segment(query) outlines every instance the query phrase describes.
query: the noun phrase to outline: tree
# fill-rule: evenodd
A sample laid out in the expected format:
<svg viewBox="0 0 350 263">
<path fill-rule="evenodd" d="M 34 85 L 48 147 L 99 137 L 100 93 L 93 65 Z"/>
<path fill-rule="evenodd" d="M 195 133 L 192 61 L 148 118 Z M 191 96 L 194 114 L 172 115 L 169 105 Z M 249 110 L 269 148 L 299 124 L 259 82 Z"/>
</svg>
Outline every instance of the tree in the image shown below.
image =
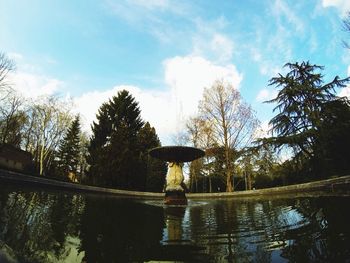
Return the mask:
<svg viewBox="0 0 350 263">
<path fill-rule="evenodd" d="M 14 62 L 7 57 L 6 54 L 0 52 L 0 143 L 5 143 L 10 144 L 16 147 L 20 147 L 22 127 L 26 117 L 22 107 L 23 105 L 23 99 L 13 90 L 8 82 L 7 83 L 8 74 L 15 69 Z"/>
<path fill-rule="evenodd" d="M 349 174 L 350 170 L 350 157 L 348 153 L 350 146 L 350 104 L 348 99 L 344 98 L 340 98 L 326 103 L 325 104 L 321 112 L 321 122 L 318 128 L 318 132 L 313 149 L 314 157 L 312 163 L 315 173 L 321 177 L 332 175 L 342 175 Z"/>
<path fill-rule="evenodd" d="M 198 116 L 189 118 L 186 125 L 188 141 L 195 147 L 203 149 L 207 151 L 212 148 L 217 146 L 214 138 L 212 124 L 208 121 Z M 198 192 L 199 188 L 198 184 L 199 178 L 205 176 L 208 181 L 209 187 L 209 192 L 212 192 L 212 188 L 213 164 L 214 158 L 207 154 L 205 157 L 195 160 L 190 164 L 190 188 L 189 186 L 191 192 Z"/>
<path fill-rule="evenodd" d="M 80 139 L 81 135 L 80 120 L 79 115 L 77 115 L 71 124 L 66 134 L 62 140 L 59 147 L 58 154 L 59 162 L 58 160 L 59 165 L 59 169 L 62 176 L 67 177 L 70 172 L 76 177 L 78 170 L 78 166 L 80 158 Z"/>
<path fill-rule="evenodd" d="M 150 158 L 148 152 L 150 149 L 162 146 L 156 132 L 155 128 L 151 126 L 149 122 L 146 123 L 140 130 L 138 134 L 138 141 L 140 153 L 140 162 L 141 160 L 140 170 L 138 173 L 141 178 L 144 178 L 145 182 L 145 190 L 153 192 L 161 192 L 164 187 L 167 167 L 165 162 L 154 158 Z"/>
<path fill-rule="evenodd" d="M 6 92 L 6 96 L 3 97 L 1 101 L 0 114 L 0 143 L 7 143 L 19 148 L 21 144 L 23 129 L 27 118 L 23 104 L 24 103 L 21 97 L 13 90 L 9 90 Z"/>
<path fill-rule="evenodd" d="M 277 115 L 271 119 L 270 123 L 272 126 L 272 134 L 277 136 L 269 138 L 269 142 L 273 143 L 279 147 L 287 145 L 293 148 L 296 153 L 304 154 L 310 158 L 313 154 L 312 150 L 318 128 L 320 124 L 321 118 L 320 114 L 326 102 L 336 99 L 335 92 L 335 87 L 344 87 L 347 82 L 349 82 L 350 78 L 340 79 L 337 75 L 332 82 L 324 84 L 323 75 L 314 71 L 322 70 L 323 66 L 312 65 L 308 62 L 299 63 L 297 62 L 293 64 L 288 62 L 285 66 L 291 70 L 284 76 L 280 75 L 271 79 L 269 84 L 281 88 L 278 93 L 277 97 L 267 102 L 270 103 L 278 103 L 273 112 L 278 111 Z"/>
<path fill-rule="evenodd" d="M 128 91 L 122 90 L 107 103 L 105 103 L 101 106 L 97 115 L 97 122 L 94 122 L 92 128 L 93 134 L 90 141 L 88 162 L 90 166 L 90 171 L 89 175 L 92 183 L 100 185 L 117 187 L 125 189 L 144 190 L 147 173 L 143 172 L 145 168 L 145 152 L 146 148 L 158 144 L 155 132 L 149 125 L 144 127 L 144 123 L 141 118 L 138 104 Z"/>
<path fill-rule="evenodd" d="M 9 73 L 15 69 L 15 65 L 13 61 L 7 57 L 5 53 L 0 52 L 0 92 L 3 92 L 7 87 L 8 89 L 9 85 L 6 81 L 6 77 L 7 78 Z"/>
<path fill-rule="evenodd" d="M 267 102 L 277 104 L 273 111 L 278 111 L 277 115 L 271 119 L 270 123 L 272 126 L 272 137 L 262 140 L 266 143 L 274 145 L 279 149 L 285 146 L 293 148 L 294 154 L 293 160 L 288 162 L 288 167 L 295 167 L 294 174 L 320 176 L 319 169 L 327 160 L 326 155 L 322 154 L 327 150 L 328 140 L 332 140 L 340 135 L 344 126 L 340 125 L 340 121 L 344 115 L 341 109 L 348 108 L 347 104 L 340 103 L 340 99 L 335 94 L 335 88 L 340 87 L 344 87 L 350 80 L 350 78 L 340 79 L 337 75 L 330 83 L 324 83 L 323 76 L 319 71 L 323 70 L 323 66 L 313 65 L 308 62 L 299 63 L 288 63 L 284 66 L 291 70 L 284 76 L 280 74 L 270 80 L 270 84 L 280 88 L 277 97 Z M 327 126 L 334 120 L 341 129 L 335 132 L 335 127 Z M 329 173 L 329 171 L 322 171 L 322 173 Z"/>
<path fill-rule="evenodd" d="M 200 138 L 202 134 L 201 128 L 204 123 L 205 122 L 198 117 L 192 117 L 187 121 L 186 126 L 187 134 L 186 138 L 193 146 L 198 148 L 201 147 L 200 144 Z M 190 163 L 189 176 L 190 181 L 189 184 L 189 188 L 191 192 L 197 192 L 199 191 L 198 184 L 199 177 L 201 176 L 201 171 L 203 168 L 203 162 L 199 159 L 195 160 Z"/>
<path fill-rule="evenodd" d="M 313 72 L 324 68 L 320 66 L 312 65 L 308 62 L 303 62 L 300 64 L 297 62 L 293 64 L 288 62 L 284 67 L 289 67 L 290 71 L 284 76 L 280 75 L 271 79 L 269 85 L 273 85 L 277 87 L 282 87 L 277 96 L 278 97 L 266 102 L 271 103 L 278 103 L 273 112 L 277 110 L 280 112 L 269 122 L 272 126 L 272 133 L 278 136 L 269 139 L 278 145 L 289 145 L 297 152 L 301 152 L 311 157 L 312 153 L 311 151 L 314 141 L 316 132 L 316 128 L 320 119 L 320 113 L 323 103 L 336 97 L 333 92 L 335 86 L 343 86 L 347 80 L 341 80 L 337 77 L 331 82 L 323 86 L 322 74 Z"/>
<path fill-rule="evenodd" d="M 200 113 L 204 119 L 211 123 L 215 140 L 224 150 L 225 158 L 226 189 L 227 192 L 232 192 L 234 189 L 233 175 L 234 163 L 233 164 L 234 156 L 231 154 L 245 147 L 251 142 L 253 135 L 258 123 L 250 106 L 242 101 L 239 91 L 230 84 L 223 81 L 216 81 L 211 88 L 207 88 L 204 90 L 203 99 L 200 104 Z"/>
<path fill-rule="evenodd" d="M 87 160 L 88 154 L 89 138 L 85 131 L 80 133 L 79 150 L 79 156 L 77 174 L 77 180 L 84 183 L 86 179 L 87 169 L 88 171 L 88 165 Z"/>
<path fill-rule="evenodd" d="M 40 175 L 43 175 L 49 171 L 57 153 L 59 144 L 65 133 L 66 128 L 70 123 L 72 118 L 70 112 L 70 105 L 61 101 L 56 97 L 50 96 L 52 97 L 43 97 L 36 101 L 31 102 L 31 105 L 26 112 L 27 116 L 27 120 L 22 137 L 22 143 L 24 150 L 31 152 L 33 156 L 36 168 Z"/>
</svg>

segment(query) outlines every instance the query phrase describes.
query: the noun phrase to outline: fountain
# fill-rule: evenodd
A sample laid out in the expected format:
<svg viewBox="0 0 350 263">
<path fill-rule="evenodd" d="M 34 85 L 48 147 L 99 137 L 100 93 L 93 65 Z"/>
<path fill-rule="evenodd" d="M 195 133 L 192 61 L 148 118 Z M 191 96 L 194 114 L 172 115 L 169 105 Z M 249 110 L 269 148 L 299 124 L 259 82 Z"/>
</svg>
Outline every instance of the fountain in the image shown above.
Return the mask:
<svg viewBox="0 0 350 263">
<path fill-rule="evenodd" d="M 190 162 L 204 156 L 205 152 L 200 149 L 192 147 L 180 146 L 165 146 L 152 149 L 149 153 L 152 157 L 168 162 L 168 169 L 166 177 L 165 194 L 165 204 L 170 205 L 187 205 L 187 199 L 185 195 L 185 189 L 184 178 L 181 164 L 185 162 Z"/>
</svg>

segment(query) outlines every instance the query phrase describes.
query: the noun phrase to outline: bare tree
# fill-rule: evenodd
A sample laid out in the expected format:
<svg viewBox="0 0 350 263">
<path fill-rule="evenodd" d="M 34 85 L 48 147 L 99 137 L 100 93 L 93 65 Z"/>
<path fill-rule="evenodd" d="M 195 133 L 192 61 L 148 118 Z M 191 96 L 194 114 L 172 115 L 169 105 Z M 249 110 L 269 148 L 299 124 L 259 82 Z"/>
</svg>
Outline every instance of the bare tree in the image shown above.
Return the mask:
<svg viewBox="0 0 350 263">
<path fill-rule="evenodd" d="M 15 69 L 15 65 L 13 61 L 7 57 L 5 53 L 0 52 L 0 143 L 7 143 L 19 147 L 21 142 L 21 130 L 23 126 L 25 119 L 25 114 L 22 108 L 23 104 L 23 100 L 18 93 L 13 90 L 10 85 L 7 81 L 8 74 Z"/>
<path fill-rule="evenodd" d="M 201 133 L 201 122 L 200 118 L 196 117 L 192 117 L 190 118 L 189 118 L 186 124 L 186 128 L 187 132 L 185 136 L 187 141 L 191 143 L 194 147 L 200 147 L 199 144 Z M 190 183 L 190 187 L 189 187 L 191 192 L 198 192 L 198 177 L 203 166 L 202 162 L 199 160 L 195 160 L 190 164 L 189 169 Z"/>
<path fill-rule="evenodd" d="M 204 90 L 203 99 L 200 103 L 200 115 L 212 126 L 212 135 L 219 146 L 223 147 L 225 155 L 226 192 L 230 192 L 234 191 L 233 173 L 234 159 L 232 155 L 233 150 L 237 151 L 247 146 L 253 138 L 254 132 L 259 123 L 254 114 L 250 106 L 242 101 L 239 91 L 230 84 L 223 81 L 216 81 L 211 88 L 207 88 Z"/>
<path fill-rule="evenodd" d="M 8 83 L 6 81 L 7 76 L 9 72 L 13 71 L 15 69 L 15 65 L 13 61 L 7 57 L 5 53 L 0 52 L 0 90 L 1 92 L 4 88 L 8 87 Z"/>
<path fill-rule="evenodd" d="M 20 148 L 21 140 L 21 136 L 26 118 L 26 116 L 23 107 L 23 99 L 13 90 L 6 90 L 6 96 L 3 97 L 1 101 L 0 112 L 0 143 L 7 143 Z"/>
<path fill-rule="evenodd" d="M 25 149 L 33 154 L 34 159 L 38 166 L 40 175 L 44 175 L 45 171 L 49 168 L 55 156 L 59 143 L 63 137 L 68 126 L 72 119 L 70 112 L 70 106 L 61 101 L 56 97 L 46 97 L 34 103 L 28 113 L 29 119 L 27 123 L 27 129 L 24 138 L 23 144 L 25 145 Z"/>
<path fill-rule="evenodd" d="M 188 141 L 194 146 L 206 150 L 212 148 L 216 144 L 215 139 L 213 135 L 213 128 L 210 122 L 204 119 L 199 116 L 195 117 L 192 117 L 188 119 L 186 126 Z M 190 166 L 190 186 L 192 191 L 198 191 L 198 175 L 201 174 L 207 176 L 209 183 L 209 192 L 212 192 L 212 187 L 210 174 L 211 174 L 209 162 L 213 158 L 207 155 L 203 159 L 199 159 L 192 162 Z"/>
</svg>

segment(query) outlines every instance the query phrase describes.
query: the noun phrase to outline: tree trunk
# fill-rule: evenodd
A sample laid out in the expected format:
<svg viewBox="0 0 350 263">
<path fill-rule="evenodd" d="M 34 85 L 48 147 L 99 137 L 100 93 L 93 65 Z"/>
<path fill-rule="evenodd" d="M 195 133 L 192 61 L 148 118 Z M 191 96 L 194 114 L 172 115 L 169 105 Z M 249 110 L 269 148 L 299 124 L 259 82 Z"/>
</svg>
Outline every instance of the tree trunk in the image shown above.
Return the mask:
<svg viewBox="0 0 350 263">
<path fill-rule="evenodd" d="M 249 174 L 247 175 L 247 179 L 248 183 L 247 181 L 248 189 L 248 190 L 252 190 L 252 181 L 251 174 Z"/>
<path fill-rule="evenodd" d="M 39 165 L 40 168 L 39 173 L 41 177 L 43 174 L 43 169 L 44 155 L 44 151 L 43 146 L 41 146 L 40 151 L 40 158 L 39 163 L 40 167 Z"/>
<path fill-rule="evenodd" d="M 233 192 L 234 188 L 233 190 L 232 178 L 232 175 L 230 169 L 228 169 L 226 173 L 226 192 Z"/>
<path fill-rule="evenodd" d="M 209 182 L 209 192 L 212 193 L 212 183 L 211 178 L 212 177 L 208 176 Z"/>
</svg>

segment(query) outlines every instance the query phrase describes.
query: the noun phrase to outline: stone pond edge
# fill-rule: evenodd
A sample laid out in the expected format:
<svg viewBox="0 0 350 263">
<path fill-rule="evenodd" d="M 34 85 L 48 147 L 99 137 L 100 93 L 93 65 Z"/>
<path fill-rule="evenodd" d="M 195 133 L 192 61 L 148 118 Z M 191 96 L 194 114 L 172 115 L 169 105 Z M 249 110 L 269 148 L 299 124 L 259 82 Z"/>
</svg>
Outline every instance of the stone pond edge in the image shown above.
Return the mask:
<svg viewBox="0 0 350 263">
<path fill-rule="evenodd" d="M 186 196 L 191 199 L 229 198 L 232 197 L 248 197 L 274 195 L 296 193 L 302 193 L 314 191 L 327 191 L 331 192 L 341 190 L 350 191 L 350 175 L 300 184 L 277 187 L 253 190 L 240 191 L 229 193 L 224 192 L 216 193 L 187 193 Z M 18 185 L 40 185 L 50 187 L 48 188 L 62 189 L 70 191 L 95 193 L 106 194 L 130 198 L 147 199 L 160 199 L 164 198 L 164 193 L 159 193 L 145 192 L 122 190 L 100 187 L 79 184 L 59 181 L 40 177 L 27 175 L 19 173 L 0 169 L 0 187 L 1 185 L 1 181 L 16 183 Z"/>
</svg>

